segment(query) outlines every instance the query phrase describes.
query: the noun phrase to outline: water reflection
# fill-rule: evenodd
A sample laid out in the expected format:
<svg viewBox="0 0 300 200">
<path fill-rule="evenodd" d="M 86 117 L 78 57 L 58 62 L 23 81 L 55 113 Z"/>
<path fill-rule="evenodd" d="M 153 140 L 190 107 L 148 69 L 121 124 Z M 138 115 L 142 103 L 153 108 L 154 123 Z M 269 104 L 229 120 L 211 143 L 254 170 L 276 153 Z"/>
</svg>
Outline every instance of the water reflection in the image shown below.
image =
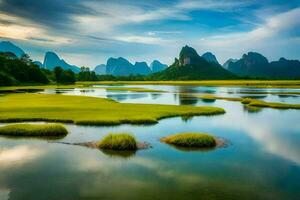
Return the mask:
<svg viewBox="0 0 300 200">
<path fill-rule="evenodd" d="M 119 158 L 129 158 L 135 155 L 136 153 L 136 151 L 121 151 L 105 150 L 101 150 L 101 152 L 108 156 L 114 158 L 112 157 Z"/>
<path fill-rule="evenodd" d="M 99 140 L 110 132 L 126 132 L 131 133 L 140 141 L 149 142 L 154 148 L 121 155 L 115 152 L 101 152 L 97 149 L 85 148 L 79 146 L 50 143 L 43 140 L 0 138 L 0 199 L 8 199 L 12 200 L 25 199 L 35 200 L 54 199 L 74 200 L 91 199 L 197 199 L 255 199 L 298 199 L 300 195 L 300 144 L 300 119 L 299 110 L 284 110 L 268 109 L 252 110 L 238 102 L 233 102 L 220 100 L 207 102 L 193 98 L 193 94 L 214 92 L 218 96 L 226 96 L 239 97 L 241 92 L 247 91 L 252 92 L 279 91 L 275 89 L 254 89 L 210 87 L 142 86 L 152 89 L 158 89 L 170 91 L 162 94 L 146 93 L 141 94 L 119 92 L 112 93 L 96 88 L 86 91 L 80 89 L 68 90 L 59 90 L 68 95 L 82 95 L 113 98 L 121 102 L 199 105 L 207 105 L 221 107 L 226 110 L 226 114 L 217 116 L 178 117 L 161 120 L 158 124 L 147 126 L 124 125 L 112 127 L 95 127 L 71 125 L 66 125 L 70 134 L 57 141 L 75 143 Z M 160 142 L 159 138 L 179 132 L 205 132 L 230 140 L 232 144 L 227 148 L 220 148 L 209 151 L 183 151 Z M 255 96 L 266 96 L 264 100 L 272 101 L 279 101 L 279 95 L 254 94 Z M 286 102 L 299 102 L 299 97 L 285 97 Z M 252 96 L 253 94 L 242 94 Z"/>
</svg>

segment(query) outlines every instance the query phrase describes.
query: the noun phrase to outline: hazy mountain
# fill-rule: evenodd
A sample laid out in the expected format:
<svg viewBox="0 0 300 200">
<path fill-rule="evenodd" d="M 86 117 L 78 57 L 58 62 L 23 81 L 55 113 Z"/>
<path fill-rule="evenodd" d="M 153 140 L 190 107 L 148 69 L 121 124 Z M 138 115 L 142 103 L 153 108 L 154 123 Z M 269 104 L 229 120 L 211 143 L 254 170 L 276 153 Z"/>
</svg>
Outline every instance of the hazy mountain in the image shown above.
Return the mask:
<svg viewBox="0 0 300 200">
<path fill-rule="evenodd" d="M 300 61 L 298 60 L 288 60 L 284 58 L 280 58 L 278 61 L 274 61 L 270 62 L 269 71 L 270 69 L 270 76 L 272 77 L 286 79 L 290 79 L 299 78 L 300 76 Z"/>
<path fill-rule="evenodd" d="M 207 62 L 205 59 L 198 55 L 195 49 L 188 46 L 182 47 L 179 57 L 179 59 L 175 59 L 175 62 L 169 67 L 163 71 L 156 73 L 151 76 L 154 80 L 191 80 L 212 79 L 229 79 L 237 77 L 219 65 L 219 64 Z"/>
<path fill-rule="evenodd" d="M 265 76 L 268 74 L 269 68 L 268 70 L 269 63 L 267 59 L 267 58 L 260 54 L 255 52 L 248 52 L 248 54 L 244 54 L 242 58 L 237 61 L 233 63 L 229 63 L 228 68 L 229 71 L 237 75 L 242 76 L 261 77 Z"/>
<path fill-rule="evenodd" d="M 244 54 L 242 58 L 235 62 L 228 62 L 228 70 L 237 75 L 244 76 L 253 77 L 253 78 L 257 77 L 266 78 L 292 79 L 300 77 L 300 64 L 299 60 L 288 60 L 284 58 L 280 58 L 278 61 L 274 61 L 270 62 L 262 55 L 258 53 L 254 52 L 249 52 L 248 54 Z"/>
<path fill-rule="evenodd" d="M 106 73 L 109 74 L 116 76 L 120 76 L 139 75 L 149 75 L 149 74 L 164 70 L 164 69 L 168 66 L 163 64 L 156 60 L 153 61 L 149 67 L 146 62 L 136 62 L 134 65 L 124 58 L 120 57 L 118 58 L 109 58 L 106 65 Z"/>
<path fill-rule="evenodd" d="M 93 71 L 98 75 L 102 75 L 106 74 L 106 65 L 105 64 L 101 64 L 97 66 L 96 66 L 94 70 Z"/>
<path fill-rule="evenodd" d="M 17 57 L 20 57 L 26 53 L 20 48 L 12 43 L 8 41 L 3 41 L 1 42 L 0 43 L 0 52 L 10 52 L 14 53 Z"/>
<path fill-rule="evenodd" d="M 69 69 L 71 69 L 73 72 L 78 73 L 80 70 L 80 68 L 74 65 L 71 65 L 67 63 L 62 59 L 59 58 L 58 55 L 53 52 L 48 52 L 45 54 L 43 66 L 48 69 L 51 70 L 52 70 L 56 67 L 59 66 L 66 70 Z"/>
<path fill-rule="evenodd" d="M 238 61 L 238 59 L 235 59 L 231 58 L 227 60 L 223 65 L 224 68 L 227 69 L 228 69 L 228 67 L 230 63 L 234 63 Z"/>
<path fill-rule="evenodd" d="M 44 67 L 42 63 L 39 61 L 34 61 L 33 63 L 37 65 L 41 68 L 43 68 Z"/>
<path fill-rule="evenodd" d="M 106 73 L 109 74 L 116 76 L 128 76 L 131 74 L 133 74 L 133 70 L 134 66 L 127 60 L 124 58 L 120 57 L 118 58 L 109 58 L 106 65 Z"/>
<path fill-rule="evenodd" d="M 151 69 L 149 67 L 146 62 L 136 62 L 134 66 L 133 73 L 137 75 L 147 75 L 151 73 Z"/>
<path fill-rule="evenodd" d="M 207 62 L 219 64 L 219 62 L 217 60 L 215 55 L 210 52 L 207 52 L 205 53 L 200 57 L 204 58 Z"/>
<path fill-rule="evenodd" d="M 167 65 L 163 64 L 157 60 L 155 60 L 150 64 L 150 68 L 153 74 L 154 73 L 155 73 L 166 69 L 167 67 Z"/>
</svg>

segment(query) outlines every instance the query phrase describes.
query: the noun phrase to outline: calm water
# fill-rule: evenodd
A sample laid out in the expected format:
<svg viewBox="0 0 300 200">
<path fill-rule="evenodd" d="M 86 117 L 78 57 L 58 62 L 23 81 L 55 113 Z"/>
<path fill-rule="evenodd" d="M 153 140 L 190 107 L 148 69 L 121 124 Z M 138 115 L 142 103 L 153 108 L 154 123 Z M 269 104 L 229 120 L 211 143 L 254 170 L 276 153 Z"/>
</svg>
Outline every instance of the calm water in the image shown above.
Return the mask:
<svg viewBox="0 0 300 200">
<path fill-rule="evenodd" d="M 41 93 L 56 93 L 70 95 L 83 95 L 112 98 L 120 102 L 133 103 L 148 103 L 198 105 L 208 105 L 222 107 L 228 112 L 224 115 L 208 117 L 194 117 L 190 119 L 173 118 L 161 120 L 158 124 L 151 126 L 139 126 L 125 125 L 113 127 L 88 127 L 72 125 L 67 125 L 70 135 L 55 141 L 72 142 L 83 142 L 99 140 L 109 132 L 130 132 L 136 136 L 139 141 L 148 141 L 154 148 L 139 151 L 134 154 L 118 155 L 78 146 L 60 144 L 45 140 L 37 139 L 17 139 L 0 137 L 0 199 L 21 200 L 34 200 L 121 199 L 278 199 L 300 199 L 300 110 L 286 110 L 264 109 L 258 112 L 249 112 L 238 102 L 232 102 L 220 100 L 213 102 L 205 102 L 193 97 L 190 93 L 210 93 L 222 96 L 252 96 L 268 101 L 300 103 L 300 95 L 287 95 L 283 96 L 268 94 L 251 94 L 255 92 L 300 92 L 296 89 L 259 89 L 210 87 L 148 86 L 125 86 L 129 87 L 145 87 L 165 90 L 169 93 L 144 93 L 108 91 L 99 88 L 89 89 L 59 90 L 46 90 Z M 231 143 L 228 147 L 207 151 L 183 151 L 159 142 L 160 137 L 179 132 L 187 131 L 206 132 L 228 139 Z"/>
</svg>

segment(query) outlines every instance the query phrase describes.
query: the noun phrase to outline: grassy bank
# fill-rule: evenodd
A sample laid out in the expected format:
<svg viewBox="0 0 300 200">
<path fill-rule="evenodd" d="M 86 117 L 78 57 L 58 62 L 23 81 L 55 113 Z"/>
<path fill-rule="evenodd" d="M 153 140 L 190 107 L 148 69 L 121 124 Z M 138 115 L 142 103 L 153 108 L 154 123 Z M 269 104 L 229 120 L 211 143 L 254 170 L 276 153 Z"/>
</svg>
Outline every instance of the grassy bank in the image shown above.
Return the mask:
<svg viewBox="0 0 300 200">
<path fill-rule="evenodd" d="M 212 136 L 208 134 L 200 133 L 178 133 L 180 134 L 176 134 L 161 138 L 161 141 L 166 143 L 169 144 L 181 147 L 201 147 L 199 148 L 215 147 L 216 145 L 216 139 Z"/>
<path fill-rule="evenodd" d="M 0 121 L 5 122 L 28 121 L 49 121 L 66 122 L 87 125 L 107 125 L 130 124 L 150 124 L 157 123 L 159 119 L 170 117 L 181 116 L 214 115 L 225 113 L 224 109 L 220 108 L 205 106 L 200 107 L 188 106 L 161 105 L 143 104 L 138 104 L 120 103 L 107 99 L 82 96 L 74 96 L 50 94 L 33 94 L 23 93 L 21 94 L 9 94 L 5 95 L 0 98 Z"/>
<path fill-rule="evenodd" d="M 62 89 L 77 88 L 90 87 L 93 85 L 126 85 L 124 84 L 131 85 L 183 85 L 206 86 L 225 86 L 223 87 L 230 86 L 250 87 L 269 88 L 300 88 L 300 80 L 211 80 L 207 81 L 100 81 L 88 82 L 90 81 L 84 82 L 76 82 L 76 84 L 70 85 L 39 85 L 29 86 L 31 85 L 23 86 L 18 86 L 0 87 L 0 91 L 6 90 L 10 91 L 21 89 Z M 296 94 L 300 94 L 297 91 Z"/>
<path fill-rule="evenodd" d="M 46 137 L 53 136 L 62 136 L 67 135 L 68 132 L 64 126 L 60 124 L 11 124 L 1 127 L 0 128 L 0 135 L 15 136 L 28 136 L 32 137 L 37 136 L 48 136 Z"/>
<path fill-rule="evenodd" d="M 230 97 L 222 97 L 209 94 L 205 95 L 203 95 L 197 96 L 200 98 L 204 100 L 215 100 L 220 99 L 218 100 L 236 101 L 240 102 L 246 105 L 247 105 L 248 108 L 252 110 L 259 110 L 254 108 L 256 107 L 263 108 L 285 109 L 300 109 L 300 104 L 293 104 L 277 102 L 266 102 L 266 101 L 249 98 Z"/>
<path fill-rule="evenodd" d="M 133 151 L 137 150 L 138 146 L 137 147 L 137 142 L 134 136 L 131 135 L 126 133 L 121 133 L 119 134 L 110 134 L 104 137 L 101 141 L 97 143 L 97 147 L 101 149 L 108 150 L 127 151 Z"/>
<path fill-rule="evenodd" d="M 268 102 L 260 100 L 246 98 L 241 101 L 243 104 L 247 104 L 248 106 L 255 107 L 271 108 L 280 109 L 300 109 L 300 104 L 292 104 L 276 102 Z"/>
<path fill-rule="evenodd" d="M 207 81 L 109 81 L 87 82 L 77 82 L 77 84 L 82 85 L 96 85 L 94 84 L 103 85 L 120 85 L 124 84 L 133 85 L 185 85 L 206 86 L 230 86 L 251 87 L 263 87 L 270 88 L 274 87 L 283 88 L 287 87 L 288 88 L 300 88 L 300 80 L 211 80 Z"/>
<path fill-rule="evenodd" d="M 242 98 L 234 97 L 221 97 L 209 94 L 204 94 L 206 95 L 201 95 L 198 97 L 204 100 L 217 100 L 217 99 L 221 100 L 236 101 L 242 101 Z"/>
</svg>

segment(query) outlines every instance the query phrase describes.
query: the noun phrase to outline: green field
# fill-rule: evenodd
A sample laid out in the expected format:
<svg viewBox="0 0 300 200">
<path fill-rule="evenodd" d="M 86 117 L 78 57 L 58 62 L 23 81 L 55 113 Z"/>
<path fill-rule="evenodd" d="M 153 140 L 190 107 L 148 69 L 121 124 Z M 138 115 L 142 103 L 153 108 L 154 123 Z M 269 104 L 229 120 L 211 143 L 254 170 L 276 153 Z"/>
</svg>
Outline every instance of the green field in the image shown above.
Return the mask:
<svg viewBox="0 0 300 200">
<path fill-rule="evenodd" d="M 119 103 L 109 99 L 96 98 L 92 97 L 76 96 L 40 94 L 8 94 L 0 97 L 0 121 L 5 122 L 30 121 L 53 121 L 73 123 L 85 125 L 106 125 L 131 124 L 150 124 L 157 123 L 159 119 L 170 117 L 181 116 L 188 117 L 186 116 L 209 115 L 221 114 L 225 113 L 224 109 L 220 108 L 205 106 L 200 107 L 188 106 L 157 105 L 143 104 L 139 104 Z"/>
</svg>

